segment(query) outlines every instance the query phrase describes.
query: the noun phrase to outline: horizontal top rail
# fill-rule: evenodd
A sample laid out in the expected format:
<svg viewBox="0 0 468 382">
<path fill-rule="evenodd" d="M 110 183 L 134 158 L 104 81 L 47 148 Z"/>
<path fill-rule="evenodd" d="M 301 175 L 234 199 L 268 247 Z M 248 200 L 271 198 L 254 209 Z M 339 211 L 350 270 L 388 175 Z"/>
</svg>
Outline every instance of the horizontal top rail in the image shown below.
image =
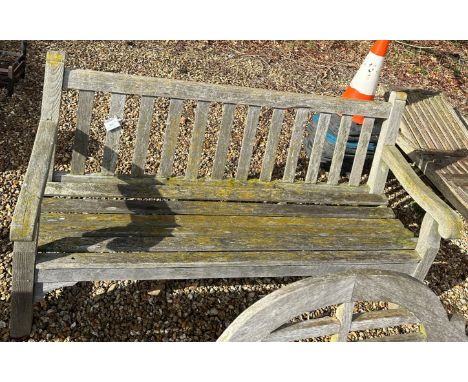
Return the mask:
<svg viewBox="0 0 468 382">
<path fill-rule="evenodd" d="M 391 104 L 387 102 L 375 101 L 363 101 L 351 100 L 335 97 L 306 94 L 224 85 L 210 84 L 197 82 L 104 72 L 78 69 L 67 69 L 64 76 L 63 89 L 75 89 L 147 96 L 162 97 L 181 99 L 190 99 L 202 101 L 272 107 L 280 109 L 297 108 L 308 108 L 318 112 L 322 112 L 353 115 L 362 115 L 375 118 L 386 118 L 390 115 Z"/>
</svg>

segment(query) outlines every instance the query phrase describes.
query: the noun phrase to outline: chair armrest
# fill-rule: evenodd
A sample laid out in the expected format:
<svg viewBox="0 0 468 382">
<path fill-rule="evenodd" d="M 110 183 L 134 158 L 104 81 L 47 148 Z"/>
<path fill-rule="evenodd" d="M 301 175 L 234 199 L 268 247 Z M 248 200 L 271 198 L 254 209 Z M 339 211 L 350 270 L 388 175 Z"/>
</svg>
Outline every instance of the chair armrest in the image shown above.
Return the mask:
<svg viewBox="0 0 468 382">
<path fill-rule="evenodd" d="M 462 237 L 463 226 L 461 218 L 427 186 L 424 183 L 416 174 L 398 149 L 394 146 L 387 145 L 383 147 L 382 158 L 383 160 L 409 195 L 438 223 L 438 229 L 440 236 L 446 239 L 455 239 Z"/>
<path fill-rule="evenodd" d="M 36 225 L 40 211 L 40 205 L 44 192 L 48 177 L 49 169 L 52 156 L 58 123 L 47 120 L 45 121 L 40 121 L 28 166 L 13 217 L 10 229 L 10 241 L 30 241 L 34 240 Z"/>
</svg>

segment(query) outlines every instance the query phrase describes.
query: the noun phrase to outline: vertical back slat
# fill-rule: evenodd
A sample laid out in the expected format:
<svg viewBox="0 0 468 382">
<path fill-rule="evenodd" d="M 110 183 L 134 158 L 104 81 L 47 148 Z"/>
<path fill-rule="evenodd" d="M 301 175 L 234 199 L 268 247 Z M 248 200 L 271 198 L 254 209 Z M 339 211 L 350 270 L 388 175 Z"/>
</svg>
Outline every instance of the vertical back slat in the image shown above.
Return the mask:
<svg viewBox="0 0 468 382">
<path fill-rule="evenodd" d="M 112 175 L 115 171 L 117 163 L 120 139 L 122 131 L 122 126 L 107 132 L 105 140 L 103 159 L 101 169 L 101 173 L 104 175 Z M 126 96 L 125 94 L 112 93 L 111 100 L 111 104 L 109 113 L 109 117 L 123 118 Z"/>
<path fill-rule="evenodd" d="M 358 145 L 356 150 L 352 168 L 349 180 L 349 186 L 359 186 L 360 181 L 365 161 L 367 155 L 367 151 L 375 120 L 374 118 L 365 118 L 363 123 L 361 129 Z"/>
<path fill-rule="evenodd" d="M 203 101 L 199 101 L 197 105 L 194 125 L 192 133 L 186 173 L 185 178 L 189 180 L 193 180 L 197 178 L 199 169 L 206 127 L 207 125 L 210 102 Z"/>
<path fill-rule="evenodd" d="M 304 133 L 304 126 L 307 121 L 309 109 L 300 108 L 296 110 L 296 115 L 290 142 L 286 164 L 284 172 L 283 181 L 288 182 L 292 182 L 294 181 L 298 158 L 303 139 Z"/>
<path fill-rule="evenodd" d="M 274 109 L 273 111 L 271 124 L 269 132 L 264 156 L 259 180 L 263 181 L 270 181 L 275 161 L 277 148 L 280 134 L 284 117 L 284 109 Z"/>
<path fill-rule="evenodd" d="M 339 179 L 347 142 L 350 130 L 352 123 L 352 116 L 344 115 L 341 119 L 339 130 L 335 146 L 334 151 L 329 173 L 328 184 L 333 185 L 338 184 Z"/>
<path fill-rule="evenodd" d="M 246 126 L 244 132 L 237 170 L 236 177 L 237 180 L 247 180 L 248 174 L 253 148 L 255 141 L 255 136 L 259 119 L 260 111 L 261 108 L 257 106 L 249 106 L 248 111 Z"/>
<path fill-rule="evenodd" d="M 154 97 L 142 96 L 140 103 L 140 110 L 136 134 L 136 139 L 132 163 L 131 176 L 142 176 L 144 173 L 146 159 L 149 142 L 152 119 L 155 99 Z"/>
<path fill-rule="evenodd" d="M 321 158 L 326 135 L 331 118 L 331 114 L 325 113 L 320 113 L 319 118 L 315 133 L 313 145 L 310 156 L 309 161 L 307 172 L 305 180 L 306 183 L 316 183 L 320 167 L 320 162 Z"/>
<path fill-rule="evenodd" d="M 77 125 L 74 140 L 71 167 L 71 174 L 78 175 L 84 174 L 85 168 L 85 162 L 88 151 L 89 135 L 94 97 L 94 91 L 79 90 L 79 96 L 77 114 Z"/>
<path fill-rule="evenodd" d="M 183 100 L 179 99 L 171 99 L 166 124 L 166 130 L 164 136 L 164 141 L 162 149 L 161 160 L 160 166 L 158 170 L 158 176 L 165 177 L 170 177 L 172 173 L 174 158 L 180 123 L 180 119 L 183 106 Z"/>
<path fill-rule="evenodd" d="M 222 179 L 224 173 L 225 165 L 229 144 L 231 133 L 232 126 L 236 105 L 232 104 L 223 104 L 223 113 L 217 145 L 211 177 L 213 179 Z"/>
</svg>

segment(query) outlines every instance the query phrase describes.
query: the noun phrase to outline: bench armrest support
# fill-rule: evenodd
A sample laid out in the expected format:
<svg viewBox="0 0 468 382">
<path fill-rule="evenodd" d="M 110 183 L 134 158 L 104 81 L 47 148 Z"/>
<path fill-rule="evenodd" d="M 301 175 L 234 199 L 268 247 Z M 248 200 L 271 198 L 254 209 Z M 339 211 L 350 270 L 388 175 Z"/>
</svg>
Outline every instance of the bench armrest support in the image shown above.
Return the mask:
<svg viewBox="0 0 468 382">
<path fill-rule="evenodd" d="M 55 121 L 42 120 L 39 124 L 32 152 L 21 190 L 12 220 L 10 231 L 10 241 L 33 241 L 40 211 L 40 207 L 48 177 L 57 130 L 58 125 Z"/>
<path fill-rule="evenodd" d="M 402 186 L 415 201 L 438 223 L 438 229 L 440 236 L 446 239 L 452 239 L 461 238 L 463 227 L 461 218 L 425 184 L 416 174 L 398 149 L 394 146 L 385 145 L 382 152 L 382 158 L 385 163 L 393 173 Z"/>
</svg>

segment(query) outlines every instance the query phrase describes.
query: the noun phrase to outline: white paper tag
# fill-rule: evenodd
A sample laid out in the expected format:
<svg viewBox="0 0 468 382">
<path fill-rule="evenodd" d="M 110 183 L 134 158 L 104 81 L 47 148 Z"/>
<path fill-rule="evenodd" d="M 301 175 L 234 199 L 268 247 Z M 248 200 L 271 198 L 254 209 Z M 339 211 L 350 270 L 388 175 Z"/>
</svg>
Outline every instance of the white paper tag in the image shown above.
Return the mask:
<svg viewBox="0 0 468 382">
<path fill-rule="evenodd" d="M 120 120 L 116 117 L 110 117 L 112 118 L 108 118 L 104 123 L 104 125 L 107 131 L 110 131 L 120 127 L 121 125 Z"/>
</svg>

